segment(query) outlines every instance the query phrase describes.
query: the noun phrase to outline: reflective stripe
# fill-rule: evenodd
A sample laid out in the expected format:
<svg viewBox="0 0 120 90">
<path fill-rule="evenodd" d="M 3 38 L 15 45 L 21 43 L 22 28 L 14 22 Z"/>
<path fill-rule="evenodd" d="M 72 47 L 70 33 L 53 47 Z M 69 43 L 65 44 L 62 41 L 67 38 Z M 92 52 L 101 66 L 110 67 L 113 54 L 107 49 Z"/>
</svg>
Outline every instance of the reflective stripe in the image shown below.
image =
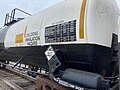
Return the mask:
<svg viewBox="0 0 120 90">
<path fill-rule="evenodd" d="M 23 43 L 23 34 L 17 34 L 16 36 L 15 43 Z"/>
</svg>

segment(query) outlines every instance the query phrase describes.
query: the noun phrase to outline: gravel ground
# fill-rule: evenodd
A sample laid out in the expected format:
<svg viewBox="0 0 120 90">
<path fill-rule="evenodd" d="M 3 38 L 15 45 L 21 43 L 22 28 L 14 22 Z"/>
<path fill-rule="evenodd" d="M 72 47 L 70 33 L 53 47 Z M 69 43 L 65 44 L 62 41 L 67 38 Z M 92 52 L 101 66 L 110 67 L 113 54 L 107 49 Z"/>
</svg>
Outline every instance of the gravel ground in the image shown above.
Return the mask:
<svg viewBox="0 0 120 90">
<path fill-rule="evenodd" d="M 1 81 L 0 82 L 0 90 L 14 90 L 8 86 L 8 85 Z"/>
<path fill-rule="evenodd" d="M 35 90 L 36 86 L 35 87 L 35 83 L 32 82 L 20 77 L 10 73 L 3 70 L 0 70 L 0 76 L 5 77 L 5 79 L 9 80 L 14 83 L 15 83 L 21 87 L 26 90 Z M 7 85 L 5 83 L 1 81 L 0 82 L 0 90 L 14 90 L 12 89 Z"/>
</svg>

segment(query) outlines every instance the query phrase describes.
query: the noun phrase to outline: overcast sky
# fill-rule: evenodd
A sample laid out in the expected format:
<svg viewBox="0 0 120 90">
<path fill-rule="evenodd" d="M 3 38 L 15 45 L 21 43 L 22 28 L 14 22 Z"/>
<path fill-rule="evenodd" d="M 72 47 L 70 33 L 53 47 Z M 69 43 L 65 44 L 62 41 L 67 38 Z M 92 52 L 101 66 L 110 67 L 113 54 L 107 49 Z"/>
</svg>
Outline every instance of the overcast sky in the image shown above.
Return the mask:
<svg viewBox="0 0 120 90">
<path fill-rule="evenodd" d="M 1 1 L 0 4 L 0 27 L 3 26 L 5 15 L 5 14 L 9 12 L 13 9 L 15 8 L 19 8 L 32 14 L 34 14 L 41 10 L 42 10 L 50 6 L 60 2 L 64 0 L 0 0 Z M 117 1 L 119 6 L 120 6 L 120 0 L 115 0 Z"/>
</svg>

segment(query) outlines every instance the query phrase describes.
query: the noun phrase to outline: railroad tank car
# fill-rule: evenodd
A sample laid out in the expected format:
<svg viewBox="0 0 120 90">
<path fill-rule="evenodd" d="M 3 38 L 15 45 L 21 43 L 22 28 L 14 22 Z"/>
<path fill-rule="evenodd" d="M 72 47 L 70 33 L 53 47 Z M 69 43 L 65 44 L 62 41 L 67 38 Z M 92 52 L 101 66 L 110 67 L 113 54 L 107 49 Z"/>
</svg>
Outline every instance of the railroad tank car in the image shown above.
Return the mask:
<svg viewBox="0 0 120 90">
<path fill-rule="evenodd" d="M 52 46 L 56 53 L 61 56 L 62 62 L 64 69 L 70 68 L 80 70 L 97 73 L 103 76 L 111 76 L 114 72 L 114 67 L 118 61 L 116 58 L 117 58 L 117 52 L 118 50 L 116 48 L 118 44 L 118 27 L 117 29 L 118 21 L 118 14 L 117 12 L 118 8 L 116 3 L 115 0 L 66 0 L 62 2 L 47 9 L 43 10 L 36 14 L 20 21 L 8 26 L 3 28 L 0 32 L 0 60 L 11 61 L 17 62 L 18 61 L 22 58 L 23 59 L 22 63 L 23 63 L 37 67 L 39 67 L 44 68 L 48 70 L 48 65 L 47 61 L 48 61 L 45 55 L 45 52 L 49 46 Z"/>
</svg>

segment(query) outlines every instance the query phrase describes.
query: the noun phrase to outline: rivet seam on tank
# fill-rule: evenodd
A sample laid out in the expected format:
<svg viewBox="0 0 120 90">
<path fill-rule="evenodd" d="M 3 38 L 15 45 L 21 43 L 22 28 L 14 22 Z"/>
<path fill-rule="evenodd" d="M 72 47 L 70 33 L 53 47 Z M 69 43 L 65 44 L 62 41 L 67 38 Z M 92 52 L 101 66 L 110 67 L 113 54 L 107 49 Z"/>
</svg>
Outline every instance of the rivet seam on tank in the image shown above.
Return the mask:
<svg viewBox="0 0 120 90">
<path fill-rule="evenodd" d="M 84 29 L 85 19 L 84 21 L 85 17 L 85 13 L 87 0 L 83 0 L 81 9 L 80 14 L 80 23 L 79 27 L 80 25 L 79 30 L 79 37 L 80 39 L 84 39 Z"/>
</svg>

